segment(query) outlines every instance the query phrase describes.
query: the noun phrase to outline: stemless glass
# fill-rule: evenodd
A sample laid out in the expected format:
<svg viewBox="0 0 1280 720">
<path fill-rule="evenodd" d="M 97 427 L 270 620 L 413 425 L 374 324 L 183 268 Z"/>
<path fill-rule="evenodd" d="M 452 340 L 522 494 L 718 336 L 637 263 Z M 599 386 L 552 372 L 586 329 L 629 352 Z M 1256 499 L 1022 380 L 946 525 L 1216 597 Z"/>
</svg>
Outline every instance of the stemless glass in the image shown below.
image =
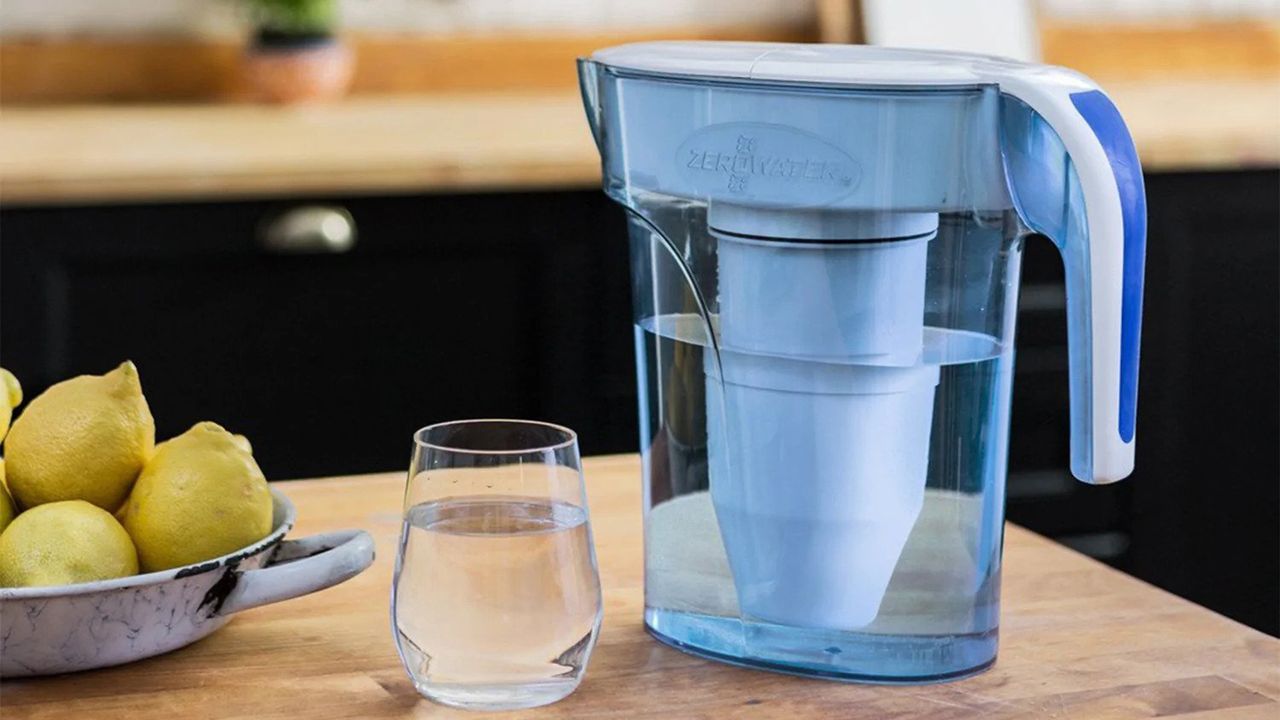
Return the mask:
<svg viewBox="0 0 1280 720">
<path fill-rule="evenodd" d="M 570 694 L 580 683 L 602 619 L 602 600 L 576 436 L 572 430 L 547 423 L 517 420 L 465 420 L 431 425 L 416 432 L 403 506 L 404 517 L 392 591 L 392 624 L 399 655 L 417 690 L 427 698 L 451 706 L 491 710 L 527 708 L 552 703 Z"/>
</svg>

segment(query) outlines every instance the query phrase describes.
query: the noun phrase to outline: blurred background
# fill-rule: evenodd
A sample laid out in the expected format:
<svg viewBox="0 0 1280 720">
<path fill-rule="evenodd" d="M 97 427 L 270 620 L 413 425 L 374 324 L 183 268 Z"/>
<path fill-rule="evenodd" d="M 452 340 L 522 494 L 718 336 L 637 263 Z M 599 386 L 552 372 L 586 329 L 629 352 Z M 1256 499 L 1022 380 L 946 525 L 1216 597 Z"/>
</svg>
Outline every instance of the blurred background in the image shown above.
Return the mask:
<svg viewBox="0 0 1280 720">
<path fill-rule="evenodd" d="M 274 480 L 404 468 L 413 429 L 439 420 L 485 416 L 540 418 L 575 427 L 588 454 L 633 452 L 638 445 L 628 266 L 622 212 L 600 194 L 598 161 L 576 93 L 575 58 L 609 44 L 663 38 L 846 42 L 969 50 L 1072 66 L 1098 79 L 1126 115 L 1144 163 L 1150 215 L 1137 470 L 1129 481 L 1100 489 L 1075 482 L 1068 473 L 1067 357 L 1061 262 L 1050 242 L 1031 239 L 1024 261 L 1008 497 L 1009 519 L 1266 632 L 1280 634 L 1280 7 L 1276 0 L 759 0 L 751 2 L 579 0 L 4 0 L 0 8 L 0 361 L 20 377 L 30 397 L 68 375 L 103 372 L 129 357 L 137 363 L 163 438 L 208 417 L 250 437 L 266 475 Z"/>
</svg>

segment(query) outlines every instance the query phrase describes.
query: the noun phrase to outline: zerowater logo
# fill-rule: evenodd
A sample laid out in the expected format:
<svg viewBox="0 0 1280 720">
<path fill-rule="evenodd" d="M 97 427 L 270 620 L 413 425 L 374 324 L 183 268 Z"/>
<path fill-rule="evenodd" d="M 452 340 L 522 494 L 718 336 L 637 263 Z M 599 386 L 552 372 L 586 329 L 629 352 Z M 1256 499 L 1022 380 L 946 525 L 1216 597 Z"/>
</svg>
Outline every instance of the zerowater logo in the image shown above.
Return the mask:
<svg viewBox="0 0 1280 720">
<path fill-rule="evenodd" d="M 678 157 L 683 175 L 700 190 L 714 197 L 744 197 L 805 204 L 819 204 L 831 201 L 854 191 L 860 178 L 860 167 L 839 148 L 809 133 L 785 126 L 748 123 L 727 123 L 706 127 L 689 137 L 680 148 Z"/>
</svg>

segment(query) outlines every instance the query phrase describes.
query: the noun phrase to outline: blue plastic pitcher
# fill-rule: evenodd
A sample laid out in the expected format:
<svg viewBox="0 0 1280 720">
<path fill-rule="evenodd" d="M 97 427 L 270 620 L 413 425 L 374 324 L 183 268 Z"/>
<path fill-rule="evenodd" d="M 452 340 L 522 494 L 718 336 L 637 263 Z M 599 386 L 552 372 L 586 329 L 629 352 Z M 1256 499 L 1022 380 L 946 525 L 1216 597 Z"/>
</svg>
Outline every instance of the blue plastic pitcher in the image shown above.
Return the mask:
<svg viewBox="0 0 1280 720">
<path fill-rule="evenodd" d="M 1046 235 L 1061 249 L 1066 269 L 1071 405 L 1071 471 L 1094 485 L 1120 480 L 1132 471 L 1145 230 L 1145 201 L 1138 158 L 1124 123 L 1103 90 L 1073 71 L 980 56 L 830 45 L 667 42 L 626 45 L 599 51 L 579 65 L 591 129 L 601 152 L 605 192 L 627 209 L 630 227 L 645 503 L 646 626 L 658 639 L 683 650 L 728 662 L 806 675 L 878 682 L 928 682 L 967 676 L 991 666 L 997 653 L 1002 533 L 1015 315 L 1022 246 L 1030 234 Z"/>
</svg>

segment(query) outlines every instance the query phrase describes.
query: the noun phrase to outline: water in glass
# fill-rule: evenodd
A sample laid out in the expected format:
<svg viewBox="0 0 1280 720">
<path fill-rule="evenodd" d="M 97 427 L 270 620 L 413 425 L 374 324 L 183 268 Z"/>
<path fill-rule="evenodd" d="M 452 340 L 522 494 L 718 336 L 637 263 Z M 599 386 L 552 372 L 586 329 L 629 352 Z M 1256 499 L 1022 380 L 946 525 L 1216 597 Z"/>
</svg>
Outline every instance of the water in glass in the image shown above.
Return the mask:
<svg viewBox="0 0 1280 720">
<path fill-rule="evenodd" d="M 496 466 L 430 469 L 411 479 L 392 594 L 393 633 L 403 662 L 417 690 L 428 698 L 449 705 L 493 710 L 530 707 L 554 702 L 570 694 L 580 683 L 601 622 L 601 596 L 585 502 L 576 502 L 565 488 L 581 488 L 578 469 L 559 465 L 502 464 L 501 458 Z M 517 494 L 521 489 L 541 494 Z"/>
</svg>

